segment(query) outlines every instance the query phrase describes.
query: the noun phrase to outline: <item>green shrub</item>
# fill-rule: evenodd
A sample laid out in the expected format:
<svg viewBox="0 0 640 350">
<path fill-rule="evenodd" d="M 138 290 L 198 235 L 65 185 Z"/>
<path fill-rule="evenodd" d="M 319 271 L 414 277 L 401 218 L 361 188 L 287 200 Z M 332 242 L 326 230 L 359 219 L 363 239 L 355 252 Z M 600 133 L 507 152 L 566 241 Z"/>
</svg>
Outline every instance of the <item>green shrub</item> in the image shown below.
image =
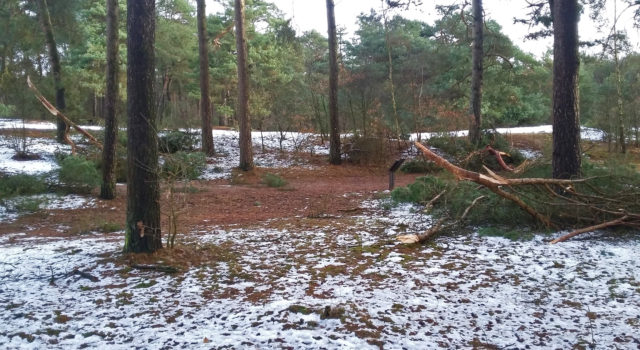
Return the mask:
<svg viewBox="0 0 640 350">
<path fill-rule="evenodd" d="M 193 135 L 186 132 L 178 131 L 170 131 L 162 135 L 158 138 L 160 152 L 165 153 L 175 153 L 181 151 L 185 152 L 194 150 L 194 146 L 197 141 L 197 137 Z"/>
<path fill-rule="evenodd" d="M 280 176 L 276 174 L 268 173 L 266 173 L 262 178 L 262 182 L 268 186 L 268 187 L 279 188 L 283 187 L 287 185 L 287 181 L 285 180 Z"/>
<path fill-rule="evenodd" d="M 66 185 L 71 186 L 77 189 L 85 191 L 100 185 L 100 178 L 95 163 L 82 156 L 71 155 L 63 158 L 59 161 L 60 167 L 58 171 L 60 181 Z"/>
<path fill-rule="evenodd" d="M 15 116 L 16 112 L 16 109 L 14 105 L 8 105 L 1 103 L 0 104 L 0 117 L 8 117 Z"/>
<path fill-rule="evenodd" d="M 481 227 L 483 228 L 478 229 L 479 236 L 484 237 L 501 237 L 506 238 L 513 241 L 522 240 L 529 240 L 533 238 L 533 234 L 522 229 L 512 230 L 507 229 L 503 228 L 499 228 L 494 226 Z"/>
<path fill-rule="evenodd" d="M 448 185 L 439 178 L 432 176 L 424 176 L 416 179 L 416 182 L 405 187 L 399 187 L 393 190 L 391 194 L 392 199 L 397 202 L 404 202 L 423 203 L 427 202 L 444 190 Z"/>
<path fill-rule="evenodd" d="M 202 173 L 206 166 L 206 155 L 200 152 L 186 153 L 188 152 L 179 151 L 173 154 L 167 155 L 164 158 L 164 162 L 161 169 L 161 177 L 166 179 L 183 180 L 192 180 L 198 178 Z"/>
<path fill-rule="evenodd" d="M 31 213 L 39 211 L 41 206 L 46 200 L 42 198 L 36 197 L 23 197 L 25 198 L 20 198 L 13 202 L 12 207 L 13 210 L 19 213 Z"/>
<path fill-rule="evenodd" d="M 18 174 L 14 175 L 0 177 L 0 197 L 5 198 L 20 195 L 28 195 L 45 193 L 48 187 L 43 177 L 35 175 Z"/>
<path fill-rule="evenodd" d="M 531 223 L 531 217 L 510 201 L 494 194 L 487 189 L 471 182 L 465 181 L 459 182 L 453 179 L 447 179 L 431 176 L 419 177 L 416 182 L 405 187 L 396 188 L 392 192 L 392 199 L 396 202 L 409 202 L 423 204 L 427 203 L 445 190 L 444 194 L 435 205 L 435 214 L 447 215 L 453 219 L 460 218 L 475 199 L 482 196 L 486 197 L 478 202 L 466 216 L 467 222 L 471 224 L 479 224 L 494 223 L 498 224 L 511 223 Z"/>
<path fill-rule="evenodd" d="M 433 162 L 420 159 L 414 159 L 406 162 L 401 166 L 400 171 L 404 173 L 431 173 L 436 172 L 442 169 Z"/>
</svg>

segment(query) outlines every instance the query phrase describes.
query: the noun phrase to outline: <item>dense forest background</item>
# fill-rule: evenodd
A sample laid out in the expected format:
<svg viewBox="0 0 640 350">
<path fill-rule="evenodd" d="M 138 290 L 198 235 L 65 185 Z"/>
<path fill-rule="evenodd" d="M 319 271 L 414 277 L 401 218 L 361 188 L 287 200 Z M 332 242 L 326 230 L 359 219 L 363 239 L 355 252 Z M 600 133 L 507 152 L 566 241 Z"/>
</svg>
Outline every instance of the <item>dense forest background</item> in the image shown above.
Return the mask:
<svg viewBox="0 0 640 350">
<path fill-rule="evenodd" d="M 399 10 L 371 10 L 358 17 L 359 28 L 352 39 L 339 34 L 340 88 L 339 106 L 343 131 L 363 135 L 395 136 L 396 119 L 402 135 L 419 131 L 437 131 L 467 128 L 471 69 L 472 17 L 461 6 L 440 6 L 439 19 L 432 24 L 402 18 Z M 254 0 L 246 3 L 247 28 L 251 85 L 250 108 L 254 130 L 311 131 L 326 135 L 329 131 L 328 92 L 328 46 L 325 33 L 311 32 L 297 33 L 281 11 L 268 1 Z M 551 123 L 552 53 L 539 58 L 523 52 L 511 41 L 496 22 L 485 18 L 483 128 Z M 105 87 L 106 45 L 105 41 L 106 15 L 105 2 L 101 0 L 55 0 L 48 3 L 61 61 L 67 102 L 66 114 L 81 123 L 102 123 Z M 155 105 L 161 127 L 197 127 L 200 122 L 199 111 L 198 48 L 195 4 L 187 0 L 158 0 L 157 4 Z M 581 54 L 580 107 L 582 124 L 602 129 L 612 141 L 620 130 L 617 124 L 618 87 L 622 93 L 624 130 L 628 141 L 638 142 L 640 125 L 638 92 L 640 88 L 640 56 L 631 50 L 624 32 L 613 32 L 598 45 L 597 54 Z M 29 119 L 48 119 L 47 113 L 27 88 L 26 77 L 30 76 L 47 97 L 54 95 L 44 35 L 32 2 L 6 0 L 0 7 L 0 115 Z M 225 12 L 207 16 L 209 51 L 210 93 L 214 125 L 237 127 L 235 116 L 237 80 L 232 2 L 224 2 Z M 120 114 L 124 112 L 126 97 L 126 20 L 120 22 Z M 613 37 L 619 54 L 620 81 L 617 79 Z M 126 3 L 120 1 L 121 18 L 126 18 Z"/>
</svg>

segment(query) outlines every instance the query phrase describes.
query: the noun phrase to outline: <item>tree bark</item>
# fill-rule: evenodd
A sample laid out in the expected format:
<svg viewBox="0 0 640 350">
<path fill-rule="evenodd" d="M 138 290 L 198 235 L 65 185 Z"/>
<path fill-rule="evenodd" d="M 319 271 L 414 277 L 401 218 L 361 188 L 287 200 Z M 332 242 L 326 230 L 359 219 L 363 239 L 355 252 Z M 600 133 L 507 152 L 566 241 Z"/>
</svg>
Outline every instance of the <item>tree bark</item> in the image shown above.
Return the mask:
<svg viewBox="0 0 640 350">
<path fill-rule="evenodd" d="M 579 68 L 578 43 L 578 28 L 579 12 L 577 0 L 551 1 L 553 18 L 554 38 L 553 87 L 553 154 L 552 159 L 553 177 L 564 179 L 580 176 L 581 159 L 580 152 L 580 129 L 578 100 L 579 94 L 578 86 Z"/>
<path fill-rule="evenodd" d="M 116 109 L 118 93 L 118 0 L 107 0 L 107 15 L 106 19 L 107 23 L 106 66 L 106 84 L 104 110 L 105 108 L 105 127 L 104 146 L 102 156 L 102 183 L 101 187 L 100 198 L 105 199 L 114 199 L 116 195 L 115 186 L 116 149 L 118 128 Z"/>
<path fill-rule="evenodd" d="M 155 55 L 154 51 L 155 31 L 155 0 L 127 0 L 127 46 L 128 50 L 127 91 L 128 136 L 127 151 L 128 178 L 127 189 L 127 216 L 124 252 L 152 252 L 162 248 L 161 237 L 160 216 L 157 135 L 153 85 L 155 76 L 154 67 Z"/>
<path fill-rule="evenodd" d="M 208 156 L 213 156 L 215 152 L 212 134 L 211 117 L 211 106 L 209 94 L 209 79 L 208 70 L 209 66 L 207 40 L 206 35 L 206 24 L 205 20 L 206 14 L 204 0 L 197 0 L 197 19 L 199 50 L 200 76 L 200 89 L 201 93 L 200 106 L 202 134 L 202 151 Z"/>
<path fill-rule="evenodd" d="M 472 59 L 472 77 L 470 103 L 470 111 L 471 117 L 469 129 L 469 141 L 476 146 L 480 142 L 481 114 L 482 93 L 483 75 L 483 9 L 482 0 L 472 0 L 473 24 L 473 36 Z"/>
<path fill-rule="evenodd" d="M 247 50 L 245 27 L 245 0 L 235 0 L 236 39 L 237 60 L 238 82 L 238 104 L 237 115 L 239 123 L 239 134 L 240 162 L 239 167 L 246 172 L 254 168 L 251 135 L 251 128 L 249 112 L 249 84 L 247 60 L 248 55 Z"/>
<path fill-rule="evenodd" d="M 328 28 L 329 61 L 330 65 L 329 88 L 329 103 L 330 125 L 330 163 L 336 165 L 341 164 L 340 133 L 338 107 L 338 73 L 337 50 L 337 40 L 335 18 L 335 5 L 333 0 L 326 0 Z"/>
<path fill-rule="evenodd" d="M 37 0 L 37 4 L 39 9 L 39 17 L 45 36 L 45 40 L 48 48 L 52 74 L 53 74 L 56 97 L 56 106 L 58 110 L 63 111 L 66 109 L 65 96 L 65 90 L 62 81 L 62 77 L 60 59 L 56 44 L 48 8 L 46 0 Z M 57 121 L 57 128 L 56 139 L 58 143 L 66 143 L 68 129 L 68 125 L 63 121 L 59 119 Z"/>
<path fill-rule="evenodd" d="M 614 40 L 614 57 L 616 81 L 617 103 L 617 115 L 618 137 L 618 141 L 621 153 L 626 153 L 626 142 L 624 126 L 623 98 L 622 91 L 622 82 L 620 66 L 619 53 L 617 42 L 618 42 L 617 23 L 618 18 L 617 5 L 617 1 L 614 0 L 614 22 L 613 26 Z"/>
</svg>

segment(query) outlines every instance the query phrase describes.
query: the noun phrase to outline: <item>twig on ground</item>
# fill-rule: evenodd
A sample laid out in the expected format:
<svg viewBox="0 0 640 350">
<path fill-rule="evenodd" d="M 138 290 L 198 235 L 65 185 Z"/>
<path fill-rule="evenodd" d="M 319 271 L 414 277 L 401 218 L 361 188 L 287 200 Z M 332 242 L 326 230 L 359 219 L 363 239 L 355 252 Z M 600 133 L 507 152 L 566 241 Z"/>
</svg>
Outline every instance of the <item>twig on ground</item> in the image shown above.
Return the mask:
<svg viewBox="0 0 640 350">
<path fill-rule="evenodd" d="M 136 269 L 145 270 L 151 270 L 163 272 L 168 273 L 176 273 L 180 271 L 180 269 L 176 267 L 172 266 L 162 265 L 137 264 L 132 264 L 131 267 Z"/>
<path fill-rule="evenodd" d="M 69 274 L 78 275 L 83 278 L 88 279 L 93 282 L 98 282 L 99 280 L 100 279 L 86 272 L 81 271 L 77 269 L 75 269 Z"/>
</svg>

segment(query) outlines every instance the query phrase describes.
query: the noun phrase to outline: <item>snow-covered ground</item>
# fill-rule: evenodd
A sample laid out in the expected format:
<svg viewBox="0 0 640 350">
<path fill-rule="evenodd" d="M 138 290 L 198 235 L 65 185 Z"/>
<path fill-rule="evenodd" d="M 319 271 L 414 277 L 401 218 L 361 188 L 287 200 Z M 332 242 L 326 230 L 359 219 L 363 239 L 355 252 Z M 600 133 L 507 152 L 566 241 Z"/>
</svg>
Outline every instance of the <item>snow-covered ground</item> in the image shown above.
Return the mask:
<svg viewBox="0 0 640 350">
<path fill-rule="evenodd" d="M 256 166 L 270 168 L 278 168 L 294 166 L 300 166 L 311 167 L 306 157 L 295 157 L 292 152 L 303 153 L 309 155 L 329 155 L 328 143 L 322 144 L 316 134 L 289 132 L 285 133 L 281 146 L 280 141 L 281 135 L 276 132 L 252 132 L 252 140 L 254 147 L 254 162 Z M 70 153 L 70 147 L 66 145 L 60 145 L 51 139 L 39 138 L 27 138 L 28 151 L 38 155 L 43 159 L 28 161 L 18 161 L 11 159 L 15 153 L 15 143 L 19 140 L 0 135 L 0 173 L 14 174 L 18 173 L 33 174 L 41 174 L 49 172 L 58 168 L 54 157 L 55 153 Z M 207 168 L 201 178 L 207 180 L 229 177 L 232 169 L 238 166 L 239 159 L 238 132 L 231 130 L 213 130 L 214 145 L 218 154 L 209 159 Z M 50 122 L 28 122 L 24 124 L 20 120 L 6 119 L 0 119 L 0 129 L 12 129 L 19 130 L 23 128 L 33 130 L 55 130 L 55 124 Z M 82 126 L 82 128 L 95 131 L 102 128 L 98 126 Z M 82 136 L 74 134 L 72 138 L 76 141 L 82 140 Z M 200 131 L 196 129 L 184 130 L 196 135 Z"/>
<path fill-rule="evenodd" d="M 0 238 L 0 348 L 17 349 L 93 348 L 97 349 L 166 348 L 354 349 L 383 348 L 399 349 L 464 348 L 536 349 L 599 348 L 637 349 L 640 345 L 640 244 L 637 239 L 588 236 L 550 247 L 546 235 L 537 235 L 531 240 L 515 241 L 475 234 L 442 236 L 425 246 L 400 246 L 395 237 L 400 234 L 421 233 L 431 225 L 431 218 L 409 204 L 385 211 L 381 201 L 367 201 L 360 206 L 366 210 L 358 217 L 279 220 L 253 227 L 224 228 L 206 225 L 177 239 L 217 252 L 211 262 L 171 275 L 155 271 L 135 270 L 118 263 L 122 246 L 122 233 L 86 235 L 70 238 L 33 237 L 26 228 Z M 264 133 L 266 152 L 261 152 L 261 134 L 253 133 L 257 165 L 265 167 L 310 166 L 309 162 L 289 155 L 296 147 L 300 153 L 326 154 L 327 150 L 308 134 L 288 134 L 282 145 L 286 153 L 280 155 L 278 133 Z M 220 155 L 211 159 L 205 178 L 225 177 L 238 162 L 236 131 L 214 131 L 215 146 Z M 32 160 L 22 169 L 8 161 L 12 153 L 0 136 L 0 172 L 42 173 L 54 169 L 53 154 L 58 150 L 55 144 L 34 140 L 48 168 Z M 45 197 L 41 204 L 48 209 L 96 206 L 88 197 L 70 197 Z M 94 282 L 78 274 L 75 269 L 99 278 Z M 0 221 L 5 222 L 2 212 L 6 207 L 0 206 Z M 0 129 L 10 122 L 0 120 Z"/>
<path fill-rule="evenodd" d="M 325 348 L 404 348 L 408 349 L 465 348 L 484 345 L 507 349 L 555 349 L 593 346 L 597 348 L 636 348 L 640 342 L 640 262 L 637 258 L 638 241 L 621 239 L 583 239 L 550 246 L 545 235 L 524 242 L 474 235 L 442 236 L 429 245 L 416 247 L 400 246 L 394 239 L 398 233 L 419 232 L 429 225 L 429 218 L 407 205 L 388 211 L 377 209 L 341 226 L 317 220 L 302 226 L 298 223 L 226 230 L 205 228 L 180 239 L 198 242 L 203 248 L 212 245 L 225 252 L 216 261 L 176 274 L 131 270 L 110 260 L 122 249 L 121 235 L 96 235 L 71 240 L 27 238 L 21 233 L 0 238 L 0 322 L 0 348 L 116 348 L 278 348 L 312 349 Z M 100 279 L 95 283 L 72 272 L 77 269 Z"/>
</svg>

